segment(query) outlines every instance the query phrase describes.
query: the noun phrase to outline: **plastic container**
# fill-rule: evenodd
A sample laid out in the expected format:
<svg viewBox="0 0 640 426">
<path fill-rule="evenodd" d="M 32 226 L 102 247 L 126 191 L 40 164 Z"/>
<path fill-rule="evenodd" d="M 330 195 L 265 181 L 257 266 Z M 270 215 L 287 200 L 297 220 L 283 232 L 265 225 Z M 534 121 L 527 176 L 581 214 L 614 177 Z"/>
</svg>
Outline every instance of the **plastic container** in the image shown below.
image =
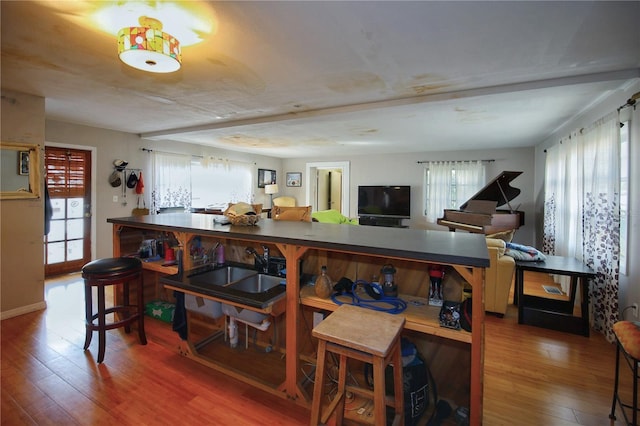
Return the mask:
<svg viewBox="0 0 640 426">
<path fill-rule="evenodd" d="M 185 294 L 185 308 L 190 311 L 215 319 L 220 317 L 223 315 L 221 303 L 216 301 L 189 294 Z"/>
<path fill-rule="evenodd" d="M 270 315 L 263 313 L 245 309 L 224 303 L 222 303 L 221 309 L 224 314 L 231 317 L 234 317 L 242 321 L 252 323 L 259 324 Z"/>
</svg>

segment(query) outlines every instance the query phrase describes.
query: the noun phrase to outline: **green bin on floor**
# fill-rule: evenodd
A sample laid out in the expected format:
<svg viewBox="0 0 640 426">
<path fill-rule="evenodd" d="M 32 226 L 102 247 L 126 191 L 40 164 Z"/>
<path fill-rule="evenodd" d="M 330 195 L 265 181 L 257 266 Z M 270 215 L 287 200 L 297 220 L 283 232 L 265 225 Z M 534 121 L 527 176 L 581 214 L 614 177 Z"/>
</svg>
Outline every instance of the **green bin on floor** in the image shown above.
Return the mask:
<svg viewBox="0 0 640 426">
<path fill-rule="evenodd" d="M 167 302 L 160 300 L 156 300 L 150 302 L 146 304 L 145 311 L 146 315 L 160 320 L 168 323 L 172 323 L 174 315 L 175 309 L 175 304 Z"/>
</svg>

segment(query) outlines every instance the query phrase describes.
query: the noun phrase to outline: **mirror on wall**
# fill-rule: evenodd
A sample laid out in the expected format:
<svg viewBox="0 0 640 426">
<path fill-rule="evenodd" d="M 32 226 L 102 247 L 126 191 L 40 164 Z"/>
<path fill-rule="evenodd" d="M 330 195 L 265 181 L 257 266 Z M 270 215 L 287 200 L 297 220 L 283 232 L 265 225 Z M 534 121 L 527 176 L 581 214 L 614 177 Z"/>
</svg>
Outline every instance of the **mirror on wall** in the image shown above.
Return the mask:
<svg viewBox="0 0 640 426">
<path fill-rule="evenodd" d="M 0 184 L 0 199 L 34 199 L 40 197 L 41 178 L 40 161 L 40 146 L 36 144 L 32 144 L 16 142 L 0 142 L 0 169 L 1 173 Z"/>
</svg>

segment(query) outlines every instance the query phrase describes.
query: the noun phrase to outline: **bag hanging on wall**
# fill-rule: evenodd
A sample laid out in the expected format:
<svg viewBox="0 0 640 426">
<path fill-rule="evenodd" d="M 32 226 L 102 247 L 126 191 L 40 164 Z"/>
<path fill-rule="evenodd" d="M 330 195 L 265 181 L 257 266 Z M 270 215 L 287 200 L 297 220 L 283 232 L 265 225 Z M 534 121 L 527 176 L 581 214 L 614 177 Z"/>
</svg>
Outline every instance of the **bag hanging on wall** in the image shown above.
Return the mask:
<svg viewBox="0 0 640 426">
<path fill-rule="evenodd" d="M 136 184 L 135 189 L 136 194 L 140 195 L 143 194 L 144 190 L 144 184 L 143 180 L 142 171 L 140 171 L 137 180 Z"/>
<path fill-rule="evenodd" d="M 138 179 L 136 174 L 134 173 L 136 172 L 131 172 L 127 180 L 127 187 L 130 189 L 132 189 L 136 187 L 138 182 Z"/>
<path fill-rule="evenodd" d="M 109 183 L 112 187 L 116 188 L 120 186 L 121 184 L 121 175 L 119 171 L 114 170 L 109 177 Z"/>
<path fill-rule="evenodd" d="M 137 202 L 137 206 L 132 211 L 132 215 L 135 216 L 140 216 L 147 215 L 149 214 L 149 210 L 146 206 L 146 202 L 145 202 L 143 197 L 139 196 L 138 197 Z M 142 207 L 140 207 L 140 203 L 142 197 Z"/>
</svg>

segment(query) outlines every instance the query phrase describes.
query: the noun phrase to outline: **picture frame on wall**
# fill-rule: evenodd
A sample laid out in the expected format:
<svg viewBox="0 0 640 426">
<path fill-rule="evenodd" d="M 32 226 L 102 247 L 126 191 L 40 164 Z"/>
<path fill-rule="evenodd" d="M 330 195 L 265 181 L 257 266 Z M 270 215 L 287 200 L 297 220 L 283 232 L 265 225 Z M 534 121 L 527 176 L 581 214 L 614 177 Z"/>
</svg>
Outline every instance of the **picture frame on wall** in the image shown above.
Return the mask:
<svg viewBox="0 0 640 426">
<path fill-rule="evenodd" d="M 286 186 L 289 187 L 301 187 L 302 173 L 300 172 L 287 172 L 286 175 Z"/>
<path fill-rule="evenodd" d="M 263 188 L 267 185 L 272 184 L 277 184 L 276 177 L 276 171 L 268 169 L 258 169 L 258 188 Z"/>
<path fill-rule="evenodd" d="M 29 175 L 30 168 L 29 161 L 29 152 L 27 151 L 19 151 L 18 160 L 18 171 L 19 175 Z"/>
</svg>

